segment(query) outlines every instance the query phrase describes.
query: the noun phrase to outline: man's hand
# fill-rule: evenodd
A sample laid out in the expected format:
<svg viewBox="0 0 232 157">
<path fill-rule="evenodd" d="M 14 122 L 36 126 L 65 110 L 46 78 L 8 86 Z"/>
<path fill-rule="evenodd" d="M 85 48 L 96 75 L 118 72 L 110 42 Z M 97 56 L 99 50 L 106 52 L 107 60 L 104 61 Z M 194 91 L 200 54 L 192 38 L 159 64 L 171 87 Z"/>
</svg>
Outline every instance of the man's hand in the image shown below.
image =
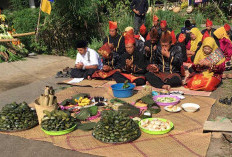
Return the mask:
<svg viewBox="0 0 232 157">
<path fill-rule="evenodd" d="M 159 71 L 158 67 L 154 64 L 149 64 L 147 68 L 147 71 L 154 73 L 157 73 Z"/>
<path fill-rule="evenodd" d="M 145 50 L 146 52 L 150 52 L 150 48 L 147 46 L 145 46 Z"/>
<path fill-rule="evenodd" d="M 166 48 L 162 48 L 161 52 L 163 56 L 164 56 L 168 58 L 170 57 L 170 53 Z"/>
<path fill-rule="evenodd" d="M 133 8 L 134 13 L 138 15 L 140 15 L 140 12 L 138 10 L 134 9 Z"/>
<path fill-rule="evenodd" d="M 155 51 L 157 47 L 156 45 L 153 47 L 153 51 Z"/>
<path fill-rule="evenodd" d="M 81 61 L 80 63 L 76 64 L 76 68 L 78 69 L 82 69 L 84 65 Z"/>
<path fill-rule="evenodd" d="M 129 67 L 131 67 L 133 63 L 133 61 L 129 59 L 126 59 L 126 65 Z"/>
<path fill-rule="evenodd" d="M 108 71 L 112 70 L 112 68 L 110 66 L 106 65 L 103 66 L 103 71 L 109 72 Z"/>
<path fill-rule="evenodd" d="M 112 43 L 110 43 L 108 44 L 111 50 L 115 49 L 114 48 L 114 44 Z"/>
</svg>

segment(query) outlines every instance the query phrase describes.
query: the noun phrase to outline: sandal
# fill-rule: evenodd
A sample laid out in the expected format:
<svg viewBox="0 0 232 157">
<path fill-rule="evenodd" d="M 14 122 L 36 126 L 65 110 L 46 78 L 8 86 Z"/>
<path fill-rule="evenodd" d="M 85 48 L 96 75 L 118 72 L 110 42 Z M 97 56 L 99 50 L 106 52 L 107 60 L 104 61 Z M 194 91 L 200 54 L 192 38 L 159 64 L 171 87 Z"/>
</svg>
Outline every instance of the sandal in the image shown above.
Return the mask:
<svg viewBox="0 0 232 157">
<path fill-rule="evenodd" d="M 222 75 L 222 79 L 232 79 L 232 73 L 227 73 L 229 74 L 224 74 Z"/>
<path fill-rule="evenodd" d="M 232 96 L 231 98 L 225 97 L 227 98 L 221 98 L 220 97 L 219 102 L 223 104 L 230 105 L 232 104 Z"/>
<path fill-rule="evenodd" d="M 56 78 L 63 78 L 64 77 L 64 73 L 63 75 L 62 71 L 59 71 L 58 73 L 57 71 Z"/>
</svg>

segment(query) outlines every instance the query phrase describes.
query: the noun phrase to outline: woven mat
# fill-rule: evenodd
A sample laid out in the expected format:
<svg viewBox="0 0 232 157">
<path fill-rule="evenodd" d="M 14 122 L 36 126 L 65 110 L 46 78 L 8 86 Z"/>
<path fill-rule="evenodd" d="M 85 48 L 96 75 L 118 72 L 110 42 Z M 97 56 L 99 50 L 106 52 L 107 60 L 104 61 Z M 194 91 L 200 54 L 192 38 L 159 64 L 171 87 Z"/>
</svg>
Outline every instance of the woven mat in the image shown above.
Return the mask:
<svg viewBox="0 0 232 157">
<path fill-rule="evenodd" d="M 184 88 L 182 85 L 181 87 L 175 88 L 171 88 L 171 91 L 176 91 L 180 90 L 178 91 L 183 91 L 185 95 L 200 96 L 205 96 L 209 97 L 210 96 L 212 92 L 200 91 L 188 90 L 190 89 Z M 110 88 L 111 85 L 117 83 L 114 81 L 108 81 L 107 83 L 103 84 L 103 87 Z M 137 86 L 133 89 L 138 90 L 139 90 L 139 91 L 143 89 L 143 86 Z M 158 88 L 152 87 L 152 90 L 155 91 L 160 91 L 164 89 L 160 89 Z"/>
<path fill-rule="evenodd" d="M 75 86 L 87 87 L 91 87 L 96 88 L 101 87 L 106 83 L 109 81 L 105 80 L 86 80 L 86 79 L 78 83 L 67 83 L 73 79 L 67 79 L 69 80 L 65 80 L 61 82 L 57 82 L 57 84 L 65 84 Z"/>
<path fill-rule="evenodd" d="M 100 142 L 96 140 L 91 136 L 91 132 L 86 132 L 78 130 L 66 135 L 58 136 L 51 136 L 47 135 L 40 130 L 39 126 L 29 130 L 21 132 L 11 133 L 6 133 L 10 135 L 19 136 L 28 139 L 50 142 L 57 146 L 67 149 L 96 155 L 105 156 L 124 156 L 128 157 L 153 156 L 172 156 L 176 157 L 183 156 L 189 156 L 187 157 L 196 156 L 205 156 L 210 142 L 211 133 L 203 133 L 203 124 L 207 119 L 210 113 L 211 108 L 215 101 L 214 99 L 206 97 L 190 96 L 186 96 L 186 99 L 182 100 L 180 104 L 188 102 L 196 103 L 200 105 L 201 107 L 199 111 L 195 113 L 188 113 L 184 111 L 177 113 L 170 113 L 163 110 L 158 114 L 153 116 L 156 117 L 165 118 L 171 120 L 174 124 L 174 130 L 164 135 L 150 135 L 143 132 L 139 139 L 131 143 L 114 145 L 112 144 L 105 144 Z M 72 87 L 57 93 L 58 101 L 61 101 L 79 92 L 85 92 L 89 93 L 93 96 L 97 96 L 101 95 L 109 99 L 112 98 L 112 93 L 108 89 L 102 88 L 88 88 Z M 126 100 L 129 102 L 135 101 L 132 97 Z"/>
</svg>

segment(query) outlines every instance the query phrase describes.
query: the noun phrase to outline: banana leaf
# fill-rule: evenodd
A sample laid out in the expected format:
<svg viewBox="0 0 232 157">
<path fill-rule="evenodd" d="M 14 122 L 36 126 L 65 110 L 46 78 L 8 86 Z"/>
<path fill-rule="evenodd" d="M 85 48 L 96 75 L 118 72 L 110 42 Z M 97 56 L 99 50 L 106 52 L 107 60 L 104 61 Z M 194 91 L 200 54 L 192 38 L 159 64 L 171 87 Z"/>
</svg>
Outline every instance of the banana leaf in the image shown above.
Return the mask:
<svg viewBox="0 0 232 157">
<path fill-rule="evenodd" d="M 72 100 L 77 99 L 79 99 L 81 97 L 85 98 L 83 97 L 89 97 L 89 94 L 87 93 L 80 93 L 78 94 L 77 94 L 73 96 L 72 95 Z"/>
<path fill-rule="evenodd" d="M 87 118 L 91 116 L 91 115 L 88 109 L 86 108 L 84 108 L 80 110 L 80 112 L 75 115 L 76 119 L 83 121 L 87 119 Z"/>
<path fill-rule="evenodd" d="M 91 116 L 93 116 L 97 115 L 98 109 L 98 107 L 96 106 L 91 106 L 93 107 L 89 107 L 88 109 Z"/>
<path fill-rule="evenodd" d="M 113 104 L 119 103 L 123 104 L 127 104 L 128 103 L 124 101 L 117 98 L 113 98 L 115 99 L 111 99 L 110 102 Z"/>
<path fill-rule="evenodd" d="M 135 117 L 133 116 L 138 116 L 140 113 L 140 109 L 135 107 L 136 106 L 131 105 L 127 103 L 128 104 L 124 104 L 118 107 L 118 111 L 120 111 L 125 113 L 129 115 L 130 116 Z"/>
<path fill-rule="evenodd" d="M 88 123 L 80 124 L 78 127 L 78 129 L 85 131 L 89 131 L 93 129 L 94 129 L 94 128 L 96 124 L 95 122 L 92 122 Z"/>
<path fill-rule="evenodd" d="M 74 100 L 75 99 L 67 99 L 63 101 L 58 105 L 65 106 L 66 106 L 70 104 L 74 105 L 77 104 Z"/>
</svg>

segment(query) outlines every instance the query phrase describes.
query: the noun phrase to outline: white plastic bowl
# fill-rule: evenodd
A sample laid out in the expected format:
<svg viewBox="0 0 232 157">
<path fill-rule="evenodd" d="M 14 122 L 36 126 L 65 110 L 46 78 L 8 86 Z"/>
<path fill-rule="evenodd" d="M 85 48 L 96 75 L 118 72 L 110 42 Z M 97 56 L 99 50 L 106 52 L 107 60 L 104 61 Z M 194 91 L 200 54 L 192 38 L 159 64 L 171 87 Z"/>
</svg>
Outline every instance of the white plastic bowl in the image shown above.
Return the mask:
<svg viewBox="0 0 232 157">
<path fill-rule="evenodd" d="M 185 103 L 180 106 L 187 112 L 193 112 L 197 111 L 200 107 L 198 104 L 192 103 Z"/>
</svg>

